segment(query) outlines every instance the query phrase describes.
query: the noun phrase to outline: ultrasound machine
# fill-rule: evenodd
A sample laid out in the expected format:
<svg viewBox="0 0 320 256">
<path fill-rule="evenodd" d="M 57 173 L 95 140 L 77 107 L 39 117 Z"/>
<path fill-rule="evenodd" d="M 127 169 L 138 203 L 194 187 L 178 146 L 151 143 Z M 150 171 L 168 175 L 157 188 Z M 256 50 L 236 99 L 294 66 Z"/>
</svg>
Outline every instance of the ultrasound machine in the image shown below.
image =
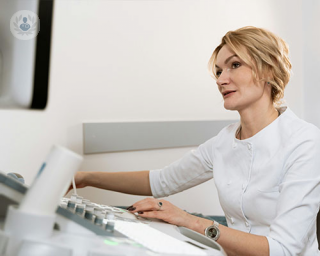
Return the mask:
<svg viewBox="0 0 320 256">
<path fill-rule="evenodd" d="M 121 208 L 108 205 L 97 204 L 78 195 L 74 186 L 73 195 L 69 198 L 63 197 L 81 163 L 83 157 L 63 147 L 54 145 L 42 165 L 36 177 L 30 186 L 25 186 L 22 175 L 0 171 L 0 256 L 104 256 L 111 255 L 115 256 L 148 255 L 203 255 L 222 256 L 227 254 L 219 244 L 203 235 L 183 227 L 175 226 L 158 220 L 143 218 Z M 0 0 L 0 108 L 44 109 L 46 105 L 48 92 L 48 81 L 50 66 L 51 29 L 53 17 L 54 0 Z M 19 10 L 30 10 L 37 14 L 41 22 L 41 31 L 36 39 L 23 43 L 12 36 L 8 24 L 11 16 Z M 16 59 L 17 54 L 24 57 L 22 63 Z M 23 89 L 24 95 L 20 96 Z"/>
<path fill-rule="evenodd" d="M 189 229 L 168 224 L 157 220 L 141 218 L 124 209 L 107 205 L 97 204 L 74 194 L 69 198 L 62 197 L 53 217 L 49 214 L 27 213 L 19 210 L 19 205 L 28 194 L 29 188 L 10 176 L 0 172 L 0 255 L 38 256 L 76 256 L 139 255 L 206 255 L 219 256 L 226 255 L 222 247 L 212 240 Z M 34 203 L 36 208 L 41 201 Z"/>
</svg>

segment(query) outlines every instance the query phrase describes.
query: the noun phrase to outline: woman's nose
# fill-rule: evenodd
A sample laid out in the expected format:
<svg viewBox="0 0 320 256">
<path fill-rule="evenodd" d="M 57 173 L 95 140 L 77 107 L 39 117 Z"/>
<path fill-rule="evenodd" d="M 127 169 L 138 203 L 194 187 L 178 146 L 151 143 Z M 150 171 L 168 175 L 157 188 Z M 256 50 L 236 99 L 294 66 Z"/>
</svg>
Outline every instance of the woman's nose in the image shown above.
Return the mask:
<svg viewBox="0 0 320 256">
<path fill-rule="evenodd" d="M 228 69 L 226 69 L 222 71 L 219 76 L 217 80 L 217 84 L 220 86 L 226 84 L 228 84 L 230 81 L 230 70 Z"/>
</svg>

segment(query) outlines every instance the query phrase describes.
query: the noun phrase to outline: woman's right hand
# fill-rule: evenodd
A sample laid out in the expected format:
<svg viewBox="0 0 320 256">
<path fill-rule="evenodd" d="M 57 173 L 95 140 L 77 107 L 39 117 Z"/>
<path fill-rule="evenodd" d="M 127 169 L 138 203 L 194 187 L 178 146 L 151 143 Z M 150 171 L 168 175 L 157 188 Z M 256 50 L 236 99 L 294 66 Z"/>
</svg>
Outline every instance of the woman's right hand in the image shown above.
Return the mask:
<svg viewBox="0 0 320 256">
<path fill-rule="evenodd" d="M 77 172 L 74 176 L 76 188 L 83 188 L 87 186 L 86 181 L 86 177 L 88 173 L 86 172 Z M 73 188 L 73 186 L 72 181 L 66 193 L 67 195 Z"/>
</svg>

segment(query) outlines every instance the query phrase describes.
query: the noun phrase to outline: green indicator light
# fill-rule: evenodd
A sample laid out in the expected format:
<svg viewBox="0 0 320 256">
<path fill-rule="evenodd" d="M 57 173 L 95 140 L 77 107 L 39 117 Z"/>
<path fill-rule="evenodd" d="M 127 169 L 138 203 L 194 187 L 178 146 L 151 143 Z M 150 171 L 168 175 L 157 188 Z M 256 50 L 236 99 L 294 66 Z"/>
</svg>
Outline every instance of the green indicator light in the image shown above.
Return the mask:
<svg viewBox="0 0 320 256">
<path fill-rule="evenodd" d="M 117 242 L 106 239 L 104 241 L 105 244 L 115 246 L 115 245 L 119 245 L 119 243 Z"/>
</svg>

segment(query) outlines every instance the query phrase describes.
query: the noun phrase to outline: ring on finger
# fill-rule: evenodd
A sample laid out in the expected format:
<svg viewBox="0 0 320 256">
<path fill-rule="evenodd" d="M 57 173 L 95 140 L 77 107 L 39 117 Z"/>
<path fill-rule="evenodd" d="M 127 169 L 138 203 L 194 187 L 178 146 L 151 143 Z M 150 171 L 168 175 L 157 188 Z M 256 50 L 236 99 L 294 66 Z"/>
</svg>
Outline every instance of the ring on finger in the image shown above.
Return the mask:
<svg viewBox="0 0 320 256">
<path fill-rule="evenodd" d="M 160 200 L 158 203 L 159 208 L 158 211 L 162 209 L 161 208 L 163 204 Z"/>
</svg>

